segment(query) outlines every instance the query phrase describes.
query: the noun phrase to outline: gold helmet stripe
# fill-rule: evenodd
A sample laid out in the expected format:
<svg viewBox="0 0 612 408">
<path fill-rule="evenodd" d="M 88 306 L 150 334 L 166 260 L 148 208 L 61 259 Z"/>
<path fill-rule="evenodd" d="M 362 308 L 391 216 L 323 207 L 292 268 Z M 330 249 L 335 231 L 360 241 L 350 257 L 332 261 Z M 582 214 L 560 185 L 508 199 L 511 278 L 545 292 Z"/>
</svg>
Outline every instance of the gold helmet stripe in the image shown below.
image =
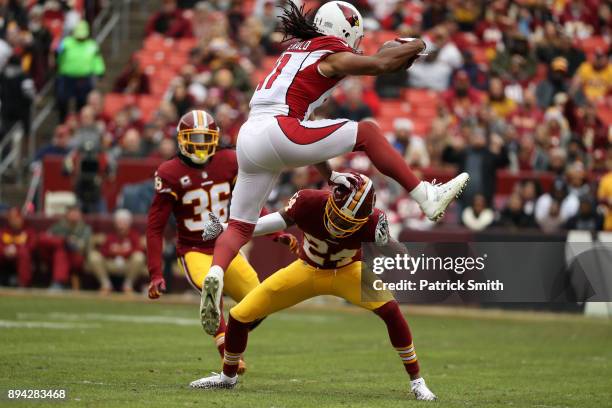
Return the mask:
<svg viewBox="0 0 612 408">
<path fill-rule="evenodd" d="M 199 123 L 201 127 L 206 127 L 207 123 L 206 117 L 201 110 L 197 110 L 198 120 Z"/>
</svg>

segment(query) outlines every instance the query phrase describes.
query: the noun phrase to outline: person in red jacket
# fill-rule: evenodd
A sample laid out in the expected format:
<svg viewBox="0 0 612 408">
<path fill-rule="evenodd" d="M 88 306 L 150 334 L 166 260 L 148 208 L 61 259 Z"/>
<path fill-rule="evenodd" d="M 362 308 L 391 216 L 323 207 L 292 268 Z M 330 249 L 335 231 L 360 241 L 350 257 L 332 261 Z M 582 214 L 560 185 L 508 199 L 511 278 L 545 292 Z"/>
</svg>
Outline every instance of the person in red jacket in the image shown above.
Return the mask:
<svg viewBox="0 0 612 408">
<path fill-rule="evenodd" d="M 125 209 L 115 211 L 114 220 L 115 231 L 106 234 L 105 240 L 99 250 L 91 250 L 88 259 L 89 267 L 96 276 L 100 284 L 100 291 L 105 294 L 112 292 L 112 286 L 109 275 L 124 275 L 123 293 L 132 293 L 134 282 L 139 276 L 146 274 L 144 252 L 141 244 L 140 235 L 132 226 L 132 215 L 130 211 Z"/>
<path fill-rule="evenodd" d="M 17 207 L 12 207 L 7 214 L 7 221 L 8 225 L 0 231 L 0 272 L 4 272 L 8 270 L 16 270 L 19 287 L 26 287 L 31 285 L 32 277 L 32 268 L 31 257 L 36 244 L 36 234 L 31 230 L 25 228 L 25 223 L 22 215 Z"/>
<path fill-rule="evenodd" d="M 193 32 L 191 22 L 184 17 L 181 10 L 177 8 L 176 0 L 164 0 L 162 4 L 162 9 L 151 17 L 147 23 L 145 30 L 147 36 L 157 32 L 167 37 L 180 38 L 193 37 Z"/>
</svg>

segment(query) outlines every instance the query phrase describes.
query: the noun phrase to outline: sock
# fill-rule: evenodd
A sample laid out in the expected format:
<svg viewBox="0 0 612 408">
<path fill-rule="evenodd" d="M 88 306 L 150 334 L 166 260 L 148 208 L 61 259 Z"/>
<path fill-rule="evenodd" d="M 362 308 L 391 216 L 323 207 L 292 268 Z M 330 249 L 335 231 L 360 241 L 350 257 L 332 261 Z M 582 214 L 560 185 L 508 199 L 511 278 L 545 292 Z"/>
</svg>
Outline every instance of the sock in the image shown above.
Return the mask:
<svg viewBox="0 0 612 408">
<path fill-rule="evenodd" d="M 376 168 L 385 175 L 392 178 L 400 184 L 403 188 L 409 192 L 413 190 L 419 185 L 420 181 L 414 174 L 402 156 L 393 147 L 384 136 L 379 126 L 371 121 L 360 121 L 358 125 L 357 139 L 353 151 L 364 151 Z"/>
<path fill-rule="evenodd" d="M 225 351 L 224 356 L 223 373 L 230 378 L 236 376 L 241 355 L 242 355 L 246 348 L 247 344 L 250 323 L 243 323 L 233 318 L 230 314 L 227 326 L 225 341 Z"/>
<path fill-rule="evenodd" d="M 224 358 L 225 344 L 225 340 L 226 324 L 223 315 L 221 315 L 221 318 L 219 327 L 216 332 L 214 338 L 216 346 L 220 354 L 221 358 Z"/>
<path fill-rule="evenodd" d="M 409 194 L 413 200 L 414 199 L 419 204 L 427 200 L 427 196 L 426 187 L 424 182 L 420 182 Z"/>
<path fill-rule="evenodd" d="M 219 266 L 225 271 L 240 249 L 243 246 L 250 240 L 256 225 L 240 221 L 230 219 L 227 229 L 217 238 L 212 263 L 213 266 Z"/>
<path fill-rule="evenodd" d="M 396 350 L 402 362 L 407 373 L 411 376 L 417 376 L 419 372 L 419 366 L 412 340 L 412 336 L 408 325 L 400 310 L 397 301 L 390 301 L 374 311 L 386 324 L 391 343 Z"/>
</svg>

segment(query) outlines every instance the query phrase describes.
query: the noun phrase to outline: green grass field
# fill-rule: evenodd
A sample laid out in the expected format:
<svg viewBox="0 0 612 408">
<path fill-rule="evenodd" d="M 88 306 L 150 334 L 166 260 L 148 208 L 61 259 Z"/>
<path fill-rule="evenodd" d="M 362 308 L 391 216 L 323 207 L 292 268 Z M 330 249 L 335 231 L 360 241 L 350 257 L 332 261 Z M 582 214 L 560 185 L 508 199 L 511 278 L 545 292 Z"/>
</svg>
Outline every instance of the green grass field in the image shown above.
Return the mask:
<svg viewBox="0 0 612 408">
<path fill-rule="evenodd" d="M 218 370 L 221 362 L 210 338 L 206 337 L 197 322 L 197 305 L 58 297 L 2 296 L 0 302 L 0 406 L 165 407 L 392 407 L 423 406 L 408 391 L 408 381 L 396 354 L 389 344 L 383 323 L 370 313 L 346 307 L 298 309 L 273 315 L 251 335 L 246 357 L 250 370 L 235 390 L 191 390 L 186 386 L 190 381 Z M 419 309 L 408 315 L 425 378 L 439 398 L 437 407 L 612 407 L 612 325 L 609 321 L 567 316 L 440 311 L 434 314 Z M 67 389 L 67 401 L 50 403 L 6 401 L 6 393 L 9 388 L 30 389 Z"/>
</svg>

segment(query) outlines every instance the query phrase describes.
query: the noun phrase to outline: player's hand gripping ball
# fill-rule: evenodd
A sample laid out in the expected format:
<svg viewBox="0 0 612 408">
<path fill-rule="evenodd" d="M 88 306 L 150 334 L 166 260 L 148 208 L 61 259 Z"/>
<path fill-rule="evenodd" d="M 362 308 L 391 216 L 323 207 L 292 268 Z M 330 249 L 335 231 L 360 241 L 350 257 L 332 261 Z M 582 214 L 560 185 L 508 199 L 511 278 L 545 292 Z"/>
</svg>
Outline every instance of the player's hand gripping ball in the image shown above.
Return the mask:
<svg viewBox="0 0 612 408">
<path fill-rule="evenodd" d="M 397 39 L 386 41 L 379 49 L 379 51 L 390 48 L 394 48 L 410 42 L 415 41 L 424 42 L 417 38 L 412 38 L 408 37 L 400 38 L 395 38 Z M 426 56 L 425 49 L 423 47 L 423 51 L 417 55 L 407 60 L 405 65 L 400 70 L 405 70 L 411 67 L 416 60 L 419 56 Z"/>
</svg>

